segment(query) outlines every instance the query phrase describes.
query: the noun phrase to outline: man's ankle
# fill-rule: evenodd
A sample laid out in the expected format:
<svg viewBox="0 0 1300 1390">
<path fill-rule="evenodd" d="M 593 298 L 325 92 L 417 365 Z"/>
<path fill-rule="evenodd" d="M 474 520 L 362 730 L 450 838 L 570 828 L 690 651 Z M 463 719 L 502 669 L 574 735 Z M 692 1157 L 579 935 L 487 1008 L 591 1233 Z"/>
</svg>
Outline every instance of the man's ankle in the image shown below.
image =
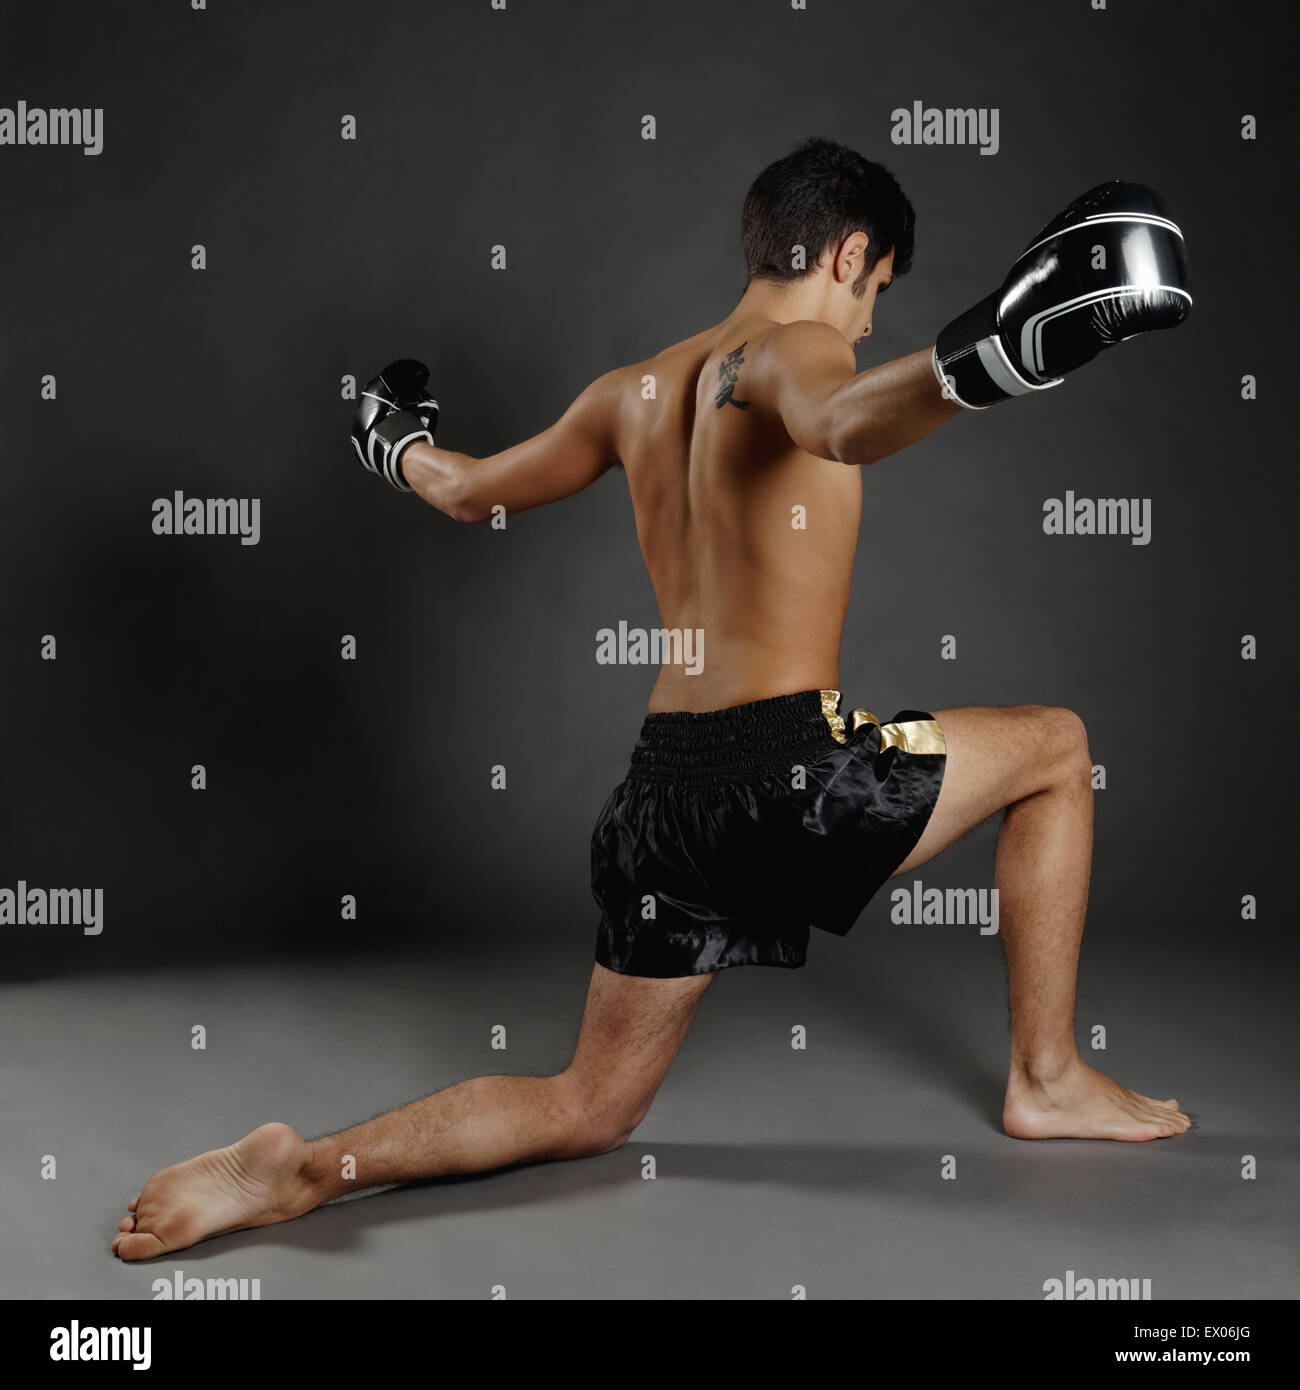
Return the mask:
<svg viewBox="0 0 1300 1390">
<path fill-rule="evenodd" d="M 1010 1067 L 1012 1079 L 1035 1085 L 1051 1085 L 1059 1081 L 1082 1063 L 1076 1047 L 1071 1044 L 1067 1046 L 1040 1047 L 1020 1053 L 1013 1049 Z"/>
<path fill-rule="evenodd" d="M 303 1157 L 294 1176 L 294 1186 L 298 1197 L 306 1210 L 310 1210 L 330 1199 L 330 1178 L 334 1175 L 325 1171 L 322 1166 L 323 1157 L 317 1144 L 307 1139 Z"/>
</svg>

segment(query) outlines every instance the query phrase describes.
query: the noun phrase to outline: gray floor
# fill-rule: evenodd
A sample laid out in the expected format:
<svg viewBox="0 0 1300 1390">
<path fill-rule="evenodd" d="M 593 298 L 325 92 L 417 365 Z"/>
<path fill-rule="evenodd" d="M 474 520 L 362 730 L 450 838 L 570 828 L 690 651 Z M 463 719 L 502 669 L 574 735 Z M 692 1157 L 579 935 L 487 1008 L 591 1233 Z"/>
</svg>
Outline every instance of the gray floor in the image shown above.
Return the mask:
<svg viewBox="0 0 1300 1390">
<path fill-rule="evenodd" d="M 1187 1137 L 1146 1145 L 1010 1141 L 997 1127 L 1005 1041 L 1002 970 L 996 941 L 895 932 L 880 918 L 844 943 L 815 937 L 813 962 L 804 972 L 737 970 L 720 977 L 651 1113 L 627 1148 L 602 1158 L 380 1192 L 325 1208 L 293 1224 L 225 1237 L 147 1266 L 121 1266 L 106 1249 L 125 1201 L 151 1171 L 279 1117 L 308 1134 L 342 1126 L 473 1073 L 555 1069 L 567 1056 L 586 982 L 588 931 L 567 950 L 497 950 L 478 959 L 396 957 L 38 980 L 5 989 L 0 1195 L 7 1222 L 0 1290 L 4 1297 L 146 1297 L 158 1276 L 260 1277 L 262 1298 L 485 1298 L 499 1284 L 514 1298 L 788 1298 L 797 1284 L 815 1298 L 1042 1298 L 1044 1280 L 1065 1275 L 1151 1278 L 1153 1297 L 1293 1298 L 1300 1292 L 1294 1236 L 1299 1166 L 1293 1084 L 1293 971 L 1270 959 L 1243 960 L 1228 940 L 1220 957 L 1180 953 L 1174 981 L 1167 947 L 1110 941 L 1089 948 L 1080 996 L 1080 1037 L 1104 1021 L 1109 1048 L 1089 1059 L 1136 1089 L 1178 1097 L 1198 1122 Z M 489 1030 L 506 1025 L 510 1050 L 491 1052 Z M 207 1026 L 207 1051 L 190 1050 L 192 1024 Z M 794 1026 L 808 1027 L 807 1051 L 790 1049 Z M 57 1180 L 41 1180 L 44 1154 L 57 1157 Z M 1241 1179 L 1244 1154 L 1256 1156 L 1258 1178 Z M 943 1155 L 956 1157 L 956 1180 L 941 1178 Z M 654 1182 L 641 1177 L 646 1154 L 658 1165 Z"/>
</svg>

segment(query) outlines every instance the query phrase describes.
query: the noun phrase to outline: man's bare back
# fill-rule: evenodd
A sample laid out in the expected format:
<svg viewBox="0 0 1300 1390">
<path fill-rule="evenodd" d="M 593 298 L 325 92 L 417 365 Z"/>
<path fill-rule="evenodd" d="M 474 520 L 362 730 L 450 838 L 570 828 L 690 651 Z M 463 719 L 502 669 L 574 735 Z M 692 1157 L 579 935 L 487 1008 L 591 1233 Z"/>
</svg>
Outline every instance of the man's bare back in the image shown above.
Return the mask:
<svg viewBox="0 0 1300 1390">
<path fill-rule="evenodd" d="M 701 673 L 688 675 L 684 664 L 665 664 L 650 697 L 650 710 L 715 710 L 784 691 L 837 687 L 841 629 L 848 600 L 861 506 L 860 471 L 813 457 L 794 443 L 771 408 L 763 377 L 774 369 L 769 345 L 782 325 L 748 314 L 668 348 L 650 360 L 625 369 L 619 394 L 616 438 L 635 514 L 639 541 L 666 629 L 694 629 L 702 635 Z"/>
</svg>

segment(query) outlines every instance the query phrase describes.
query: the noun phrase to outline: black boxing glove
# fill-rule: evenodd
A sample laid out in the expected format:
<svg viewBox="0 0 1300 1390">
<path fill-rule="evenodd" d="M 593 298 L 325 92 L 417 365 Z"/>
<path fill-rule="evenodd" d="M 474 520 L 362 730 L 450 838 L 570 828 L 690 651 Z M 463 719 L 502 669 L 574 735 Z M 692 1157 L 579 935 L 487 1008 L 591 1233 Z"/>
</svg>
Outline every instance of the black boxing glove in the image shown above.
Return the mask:
<svg viewBox="0 0 1300 1390">
<path fill-rule="evenodd" d="M 351 436 L 354 448 L 364 466 L 383 477 L 398 491 L 413 491 L 400 471 L 400 454 L 408 444 L 418 439 L 433 444 L 439 405 L 426 391 L 429 369 L 417 360 L 403 359 L 389 365 L 363 389 L 354 417 Z"/>
<path fill-rule="evenodd" d="M 1110 345 L 1151 330 L 1175 327 L 1187 317 L 1191 307 L 1183 236 L 1154 190 L 1142 185 L 1111 180 L 1083 194 L 1043 229 L 1016 261 L 1001 288 L 949 324 L 939 335 L 933 354 L 934 369 L 946 397 L 968 408 L 983 408 L 1011 397 L 1049 388 Z"/>
</svg>

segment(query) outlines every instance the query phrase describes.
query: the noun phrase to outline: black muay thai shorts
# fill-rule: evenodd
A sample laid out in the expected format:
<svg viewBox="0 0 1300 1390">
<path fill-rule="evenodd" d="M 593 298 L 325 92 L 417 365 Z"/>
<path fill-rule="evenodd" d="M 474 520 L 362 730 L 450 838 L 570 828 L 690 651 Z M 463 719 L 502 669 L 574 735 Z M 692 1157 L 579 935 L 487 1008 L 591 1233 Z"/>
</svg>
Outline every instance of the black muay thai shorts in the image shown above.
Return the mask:
<svg viewBox="0 0 1300 1390">
<path fill-rule="evenodd" d="M 664 978 L 706 973 L 741 964 L 800 967 L 805 961 L 810 927 L 845 936 L 874 894 L 914 849 L 936 804 L 947 760 L 943 732 L 930 714 L 908 710 L 884 725 L 868 710 L 854 710 L 847 721 L 839 714 L 839 691 L 807 691 L 709 712 L 666 712 L 647 715 L 625 780 L 610 794 L 592 837 L 592 886 L 601 914 L 595 960 L 618 974 Z"/>
</svg>

